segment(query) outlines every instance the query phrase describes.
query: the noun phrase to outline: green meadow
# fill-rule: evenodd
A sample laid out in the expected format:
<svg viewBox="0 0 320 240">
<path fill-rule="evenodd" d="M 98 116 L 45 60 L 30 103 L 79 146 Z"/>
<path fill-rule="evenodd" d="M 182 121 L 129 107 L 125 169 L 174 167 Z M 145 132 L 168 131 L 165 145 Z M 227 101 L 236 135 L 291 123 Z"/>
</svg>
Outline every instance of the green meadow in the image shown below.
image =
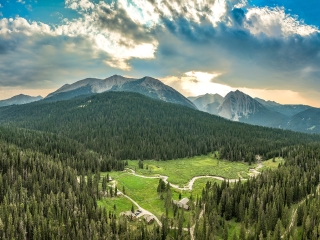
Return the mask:
<svg viewBox="0 0 320 240">
<path fill-rule="evenodd" d="M 119 196 L 119 197 L 108 198 L 104 198 L 104 199 L 98 201 L 98 206 L 103 207 L 105 207 L 108 211 L 112 211 L 116 213 L 117 216 L 119 216 L 121 212 L 127 211 L 131 209 L 131 206 L 132 204 L 130 200 L 123 196 Z"/>
<path fill-rule="evenodd" d="M 233 162 L 217 159 L 213 153 L 211 155 L 165 161 L 143 160 L 143 169 L 139 168 L 138 161 L 128 160 L 128 168 L 135 170 L 137 174 L 149 177 L 156 177 L 160 175 L 167 175 L 170 183 L 182 186 L 186 185 L 193 177 L 209 175 L 219 176 L 227 179 L 248 178 L 249 169 L 256 167 L 257 164 L 250 165 L 240 162 Z M 153 213 L 159 218 L 165 214 L 164 200 L 160 200 L 160 196 L 157 190 L 159 178 L 145 178 L 134 175 L 126 171 L 120 172 L 101 173 L 102 178 L 108 174 L 114 180 L 119 191 L 125 190 L 125 194 L 129 196 L 143 208 Z M 207 182 L 221 184 L 221 181 L 210 178 L 202 178 L 196 180 L 191 191 L 175 189 L 171 186 L 172 199 L 179 200 L 180 193 L 182 198 L 186 197 L 189 198 L 192 196 L 194 202 L 200 196 Z M 98 206 L 104 206 L 109 210 L 113 210 L 115 205 L 115 211 L 118 215 L 123 211 L 127 211 L 131 209 L 132 203 L 130 200 L 120 195 L 119 197 L 107 198 L 98 202 Z M 285 161 L 281 158 L 276 158 L 274 162 L 273 159 L 262 162 L 263 166 L 259 171 L 267 168 L 276 169 L 280 163 Z M 186 211 L 184 227 L 187 227 L 188 223 L 193 224 L 193 220 L 195 213 L 191 211 Z M 235 231 L 239 233 L 239 226 L 231 221 L 231 232 Z M 168 217 L 173 217 L 172 208 L 168 213 Z M 134 206 L 135 210 L 138 208 Z"/>
<path fill-rule="evenodd" d="M 125 191 L 125 194 L 132 198 L 134 200 L 143 208 L 150 211 L 159 217 L 164 213 L 164 204 L 162 200 L 161 201 L 157 192 L 157 187 L 160 179 L 149 179 L 138 177 L 128 173 L 124 172 L 112 172 L 108 174 L 116 181 L 117 188 L 122 192 L 124 187 Z M 132 204 L 128 199 L 129 203 L 125 211 L 127 211 L 131 209 Z M 107 173 L 102 173 L 101 176 L 103 176 Z M 135 205 L 135 209 L 137 208 Z"/>
<path fill-rule="evenodd" d="M 279 164 L 282 164 L 286 161 L 283 158 L 279 157 L 275 158 L 275 161 L 272 160 L 274 159 L 268 159 L 270 160 L 264 161 L 262 162 L 263 166 L 262 170 L 263 169 L 268 169 L 266 168 L 273 169 L 277 169 Z"/>
<path fill-rule="evenodd" d="M 138 161 L 128 160 L 128 167 L 136 171 L 136 173 L 141 175 L 150 176 L 165 175 L 169 177 L 168 179 L 169 183 L 178 184 L 182 186 L 190 181 L 194 176 L 213 175 L 223 177 L 228 179 L 247 178 L 249 177 L 248 173 L 248 169 L 256 167 L 256 165 L 249 166 L 248 164 L 240 162 L 233 162 L 222 160 L 216 159 L 212 153 L 211 155 L 199 156 L 188 158 L 164 161 L 146 160 L 143 161 L 144 169 L 139 169 L 138 165 Z"/>
</svg>

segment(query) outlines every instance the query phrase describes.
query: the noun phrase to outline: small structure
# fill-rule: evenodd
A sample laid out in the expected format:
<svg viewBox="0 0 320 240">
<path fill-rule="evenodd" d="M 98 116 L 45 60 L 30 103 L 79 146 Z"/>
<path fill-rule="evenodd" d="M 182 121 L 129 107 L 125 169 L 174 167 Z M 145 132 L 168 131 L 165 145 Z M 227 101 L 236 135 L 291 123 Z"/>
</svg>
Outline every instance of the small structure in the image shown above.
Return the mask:
<svg viewBox="0 0 320 240">
<path fill-rule="evenodd" d="M 144 218 L 147 224 L 150 224 L 154 222 L 154 217 L 152 215 L 146 214 L 145 213 Z"/>
<path fill-rule="evenodd" d="M 127 212 L 121 212 L 120 215 L 121 216 L 127 217 L 128 220 L 132 220 L 132 221 L 136 220 L 136 215 L 130 211 L 125 211 Z"/>
<path fill-rule="evenodd" d="M 116 195 L 119 196 L 123 195 L 121 194 L 123 193 L 119 191 L 118 190 Z"/>
<path fill-rule="evenodd" d="M 189 204 L 188 206 L 189 200 L 188 198 L 184 198 L 179 201 L 173 200 L 173 204 L 175 204 L 180 208 L 182 208 L 186 210 L 189 210 Z"/>
</svg>

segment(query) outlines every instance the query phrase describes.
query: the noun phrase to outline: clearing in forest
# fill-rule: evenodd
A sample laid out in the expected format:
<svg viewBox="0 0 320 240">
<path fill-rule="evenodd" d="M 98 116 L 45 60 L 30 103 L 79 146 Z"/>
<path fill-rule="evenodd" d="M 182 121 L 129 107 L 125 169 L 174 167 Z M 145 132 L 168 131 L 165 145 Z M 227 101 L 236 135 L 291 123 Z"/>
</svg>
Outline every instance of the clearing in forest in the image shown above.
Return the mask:
<svg viewBox="0 0 320 240">
<path fill-rule="evenodd" d="M 153 176 L 164 175 L 169 177 L 168 181 L 173 184 L 183 185 L 188 183 L 193 177 L 209 175 L 222 177 L 228 179 L 249 178 L 248 172 L 249 168 L 253 168 L 257 166 L 253 164 L 254 165 L 249 166 L 248 164 L 240 162 L 232 162 L 224 160 L 220 160 L 216 158 L 214 154 L 209 154 L 211 155 L 198 156 L 190 158 L 186 158 L 173 160 L 164 161 L 146 160 L 143 161 L 143 169 L 139 168 L 139 162 L 136 160 L 128 160 L 128 167 L 136 171 L 137 174 L 148 176 Z"/>
</svg>

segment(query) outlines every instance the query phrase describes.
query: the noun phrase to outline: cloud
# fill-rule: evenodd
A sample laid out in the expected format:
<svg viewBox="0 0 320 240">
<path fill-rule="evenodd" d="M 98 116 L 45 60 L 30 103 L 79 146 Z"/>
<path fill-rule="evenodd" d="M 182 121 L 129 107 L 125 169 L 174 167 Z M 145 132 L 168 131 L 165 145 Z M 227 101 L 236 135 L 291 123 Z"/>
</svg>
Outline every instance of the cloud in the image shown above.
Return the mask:
<svg viewBox="0 0 320 240">
<path fill-rule="evenodd" d="M 18 3 L 25 4 L 26 2 L 22 0 L 17 0 Z"/>
<path fill-rule="evenodd" d="M 80 19 L 66 20 L 60 25 L 49 25 L 39 22 L 32 22 L 20 17 L 7 19 L 7 18 L 0 19 L 0 55 L 6 55 L 0 58 L 0 86 L 15 86 L 44 87 L 48 85 L 57 87 L 68 79 L 74 81 L 86 76 L 106 76 L 106 72 L 112 72 L 112 68 L 126 70 L 131 69 L 127 62 L 130 58 L 148 59 L 153 58 L 157 42 L 152 37 L 148 36 L 148 32 L 134 23 L 118 5 L 109 5 L 105 3 L 94 4 L 88 1 L 67 1 L 67 7 L 78 9 L 81 13 Z M 117 13 L 118 8 L 125 15 L 121 16 Z M 93 12 L 86 12 L 89 8 Z"/>
<path fill-rule="evenodd" d="M 164 28 L 157 31 L 158 49 L 155 56 L 155 60 L 148 63 L 148 69 L 154 69 L 161 76 L 178 76 L 191 70 L 206 72 L 222 72 L 220 76 L 214 79 L 216 83 L 228 85 L 234 88 L 251 88 L 272 90 L 283 89 L 299 92 L 306 97 L 311 89 L 320 90 L 320 73 L 318 69 L 320 62 L 320 39 L 319 30 L 313 26 L 308 26 L 297 19 L 285 14 L 282 8 L 249 8 L 244 10 L 228 6 L 226 14 L 215 26 L 205 13 L 199 11 L 199 22 L 196 18 L 191 19 L 182 14 L 176 12 L 169 18 L 162 18 Z M 145 65 L 139 60 L 132 60 L 131 63 L 137 72 L 142 71 Z M 164 16 L 165 12 L 158 15 Z"/>
<path fill-rule="evenodd" d="M 269 37 L 286 37 L 297 34 L 301 36 L 307 36 L 311 34 L 319 31 L 316 27 L 307 25 L 302 21 L 285 13 L 284 8 L 274 7 L 276 8 L 267 8 L 269 7 L 259 8 L 255 7 L 248 10 L 246 17 L 246 22 L 245 26 L 252 34 L 257 35 L 266 35 Z"/>
<path fill-rule="evenodd" d="M 65 0 L 65 3 L 67 7 L 72 9 L 74 10 L 78 10 L 87 11 L 94 8 L 94 5 L 91 1 L 87 0 Z"/>
<path fill-rule="evenodd" d="M 180 92 L 186 96 L 197 96 L 202 95 L 206 93 L 210 93 L 214 94 L 217 93 L 224 96 L 229 92 L 233 90 L 231 87 L 213 82 L 216 77 L 220 75 L 220 73 L 216 73 L 200 72 L 191 71 L 185 73 L 181 76 L 170 76 L 160 79 L 164 83 L 173 87 Z"/>
<path fill-rule="evenodd" d="M 0 54 L 6 57 L 0 57 L 0 85 L 14 86 L 18 85 L 43 86 L 63 83 L 68 79 L 72 81 L 83 77 L 109 75 L 116 72 L 138 77 L 149 75 L 163 79 L 187 94 L 189 88 L 208 89 L 208 92 L 214 92 L 214 84 L 227 85 L 231 88 L 249 88 L 271 90 L 287 90 L 301 93 L 304 97 L 320 90 L 320 73 L 318 69 L 320 62 L 320 34 L 317 27 L 305 24 L 299 17 L 288 15 L 282 7 L 253 7 L 245 0 L 187 1 L 169 0 L 120 0 L 110 3 L 85 0 L 65 0 L 66 7 L 79 13 L 81 17 L 64 21 L 59 25 L 49 25 L 39 22 L 34 22 L 18 17 L 14 19 L 0 19 Z M 209 82 L 202 82 L 195 76 L 188 75 L 191 71 L 218 75 Z"/>
<path fill-rule="evenodd" d="M 109 69 L 103 64 L 96 62 L 97 58 L 108 59 L 112 59 L 109 55 L 104 53 L 94 54 L 92 50 L 92 42 L 83 36 L 68 36 L 59 34 L 47 25 L 33 22 L 32 24 L 22 18 L 4 19 L 0 20 L 0 53 L 2 56 L 0 59 L 0 86 L 23 86 L 32 88 L 47 88 L 53 86 L 57 87 L 68 79 L 73 79 L 81 77 L 90 68 L 94 69 L 100 68 Z"/>
</svg>

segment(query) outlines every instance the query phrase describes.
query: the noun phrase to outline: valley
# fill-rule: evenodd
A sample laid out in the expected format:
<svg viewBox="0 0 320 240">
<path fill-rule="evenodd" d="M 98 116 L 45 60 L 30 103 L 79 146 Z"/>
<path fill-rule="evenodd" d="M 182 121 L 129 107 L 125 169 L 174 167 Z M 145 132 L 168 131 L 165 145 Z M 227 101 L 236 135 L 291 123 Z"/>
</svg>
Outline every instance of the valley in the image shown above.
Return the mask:
<svg viewBox="0 0 320 240">
<path fill-rule="evenodd" d="M 231 121 L 178 104 L 169 103 L 131 92 L 106 92 L 97 94 L 79 96 L 73 99 L 54 102 L 39 101 L 23 105 L 13 105 L 0 108 L 0 151 L 3 188 L 0 192 L 0 203 L 6 210 L 0 217 L 4 227 L 3 236 L 11 238 L 27 232 L 28 239 L 35 231 L 48 238 L 47 231 L 53 236 L 62 236 L 73 239 L 97 236 L 102 239 L 139 239 L 272 239 L 284 235 L 289 238 L 293 236 L 311 236 L 314 225 L 310 224 L 311 218 L 316 222 L 315 203 L 319 197 L 317 187 L 320 182 L 320 168 L 318 162 L 320 158 L 320 136 L 258 126 Z M 26 222 L 21 231 L 10 228 L 11 220 L 18 226 L 26 217 L 36 222 L 41 220 L 44 231 Z M 22 208 L 21 199 L 33 208 Z M 68 224 L 68 231 L 57 231 Z M 54 203 L 48 199 L 58 199 L 59 203 Z M 80 228 L 92 230 L 79 232 Z M 37 201 L 43 204 L 35 208 Z M 14 214 L 17 207 L 20 215 Z M 309 221 L 304 213 L 308 212 Z"/>
<path fill-rule="evenodd" d="M 247 164 L 226 162 L 222 161 L 221 166 L 219 160 L 215 158 L 217 153 L 211 155 L 195 157 L 190 159 L 181 159 L 165 161 L 166 162 L 147 160 L 143 161 L 144 167 L 141 168 L 141 164 L 136 161 L 129 161 L 128 167 L 122 172 L 101 173 L 101 180 L 105 177 L 113 179 L 110 182 L 109 187 L 114 189 L 117 187 L 119 195 L 109 198 L 108 197 L 98 201 L 98 205 L 115 210 L 119 216 L 121 212 L 129 211 L 134 206 L 135 211 L 140 209 L 142 212 L 137 215 L 137 219 L 128 223 L 135 225 L 142 220 L 144 215 L 153 215 L 156 222 L 152 223 L 162 226 L 160 219 L 165 216 L 173 222 L 170 227 L 172 229 L 178 229 L 178 221 L 174 218 L 173 209 L 167 209 L 166 204 L 157 190 L 159 187 L 159 179 L 163 180 L 165 184 L 170 184 L 170 197 L 174 200 L 178 200 L 182 198 L 187 198 L 196 203 L 201 196 L 206 185 L 214 183 L 221 185 L 224 180 L 231 184 L 239 181 L 246 181 L 246 179 L 237 178 L 232 180 L 228 177 L 244 174 L 250 175 L 251 170 L 260 171 L 263 169 L 277 169 L 279 164 L 283 164 L 285 162 L 280 158 L 268 160 L 256 166 L 250 166 Z M 183 231 L 188 232 L 190 239 L 195 239 L 194 232 L 195 225 L 197 221 L 203 213 L 205 205 L 201 213 L 197 212 L 195 208 L 188 211 L 184 211 L 184 219 L 182 227 Z M 240 234 L 240 225 L 233 222 L 229 223 L 233 225 L 234 231 L 229 235 Z M 189 173 L 189 177 L 176 179 L 177 175 L 176 171 L 182 172 Z M 215 170 L 219 176 L 209 174 L 205 169 Z M 195 164 L 205 168 L 197 169 L 197 173 L 194 172 Z M 157 174 L 162 171 L 171 177 Z M 293 216 L 297 210 L 293 208 Z M 180 169 L 182 164 L 185 169 Z M 153 171 L 156 167 L 159 171 Z M 196 219 L 193 217 L 199 215 Z M 194 175 L 198 173 L 200 176 Z M 136 171 L 140 172 L 137 175 Z M 180 183 L 180 185 L 175 184 Z"/>
</svg>

